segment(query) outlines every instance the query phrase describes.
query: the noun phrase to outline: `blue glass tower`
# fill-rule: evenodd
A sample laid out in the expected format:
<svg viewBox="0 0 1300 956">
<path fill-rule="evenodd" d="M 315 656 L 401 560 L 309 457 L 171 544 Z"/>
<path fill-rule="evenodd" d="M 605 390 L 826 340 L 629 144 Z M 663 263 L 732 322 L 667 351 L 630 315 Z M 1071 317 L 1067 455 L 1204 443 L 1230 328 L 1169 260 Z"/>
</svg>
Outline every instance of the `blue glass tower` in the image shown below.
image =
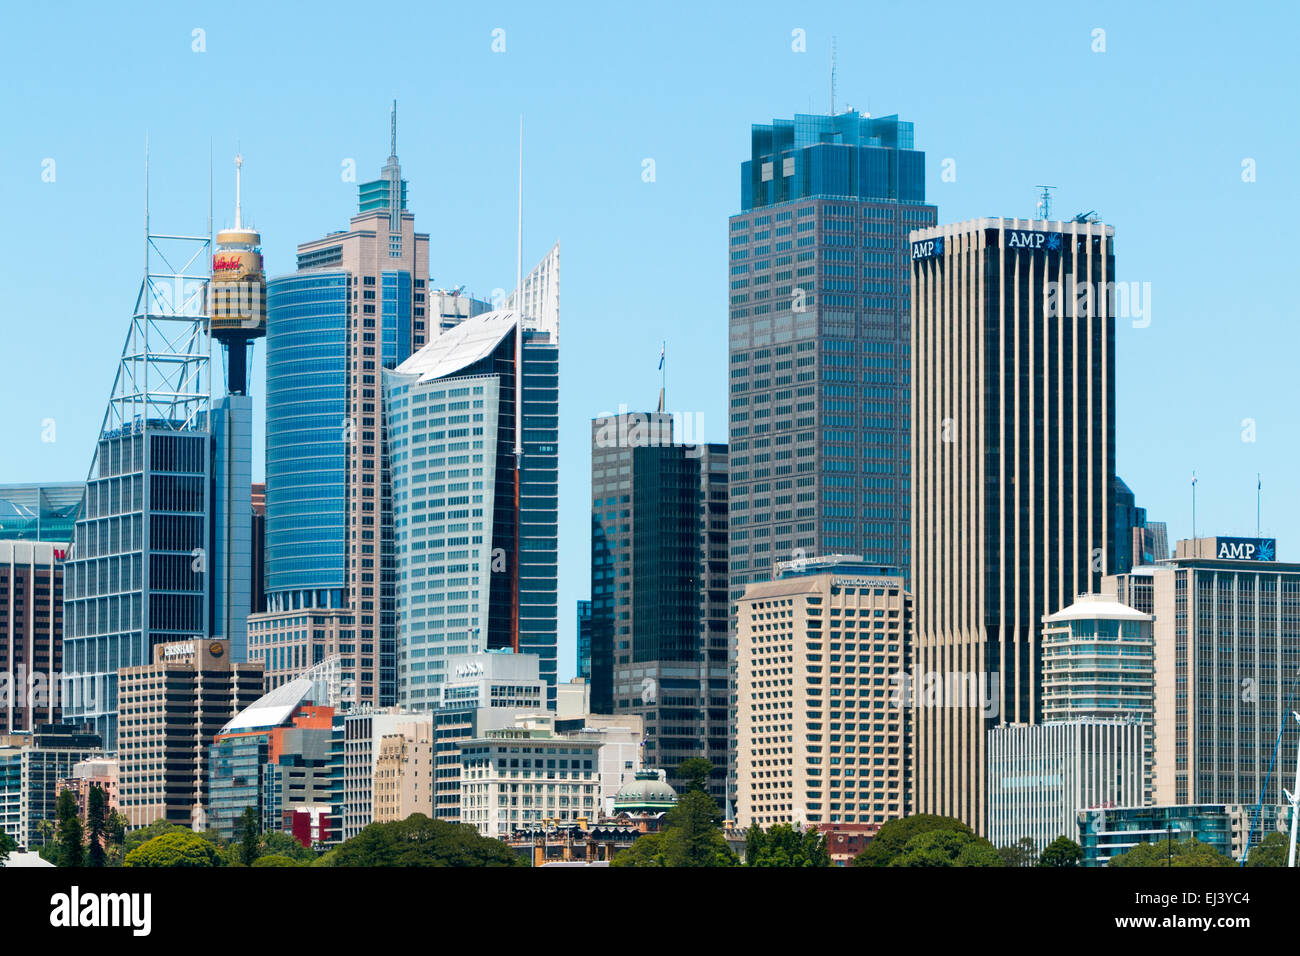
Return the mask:
<svg viewBox="0 0 1300 956">
<path fill-rule="evenodd" d="M 870 563 L 909 569 L 909 230 L 936 223 L 937 209 L 925 203 L 924 154 L 914 149 L 912 125 L 895 117 L 873 118 L 850 110 L 836 115 L 803 115 L 751 127 L 751 157 L 741 165 L 741 212 L 731 217 L 729 230 L 731 503 L 730 520 L 731 600 L 737 600 L 749 582 L 770 579 L 775 561 L 840 552 L 860 554 Z"/>
</svg>

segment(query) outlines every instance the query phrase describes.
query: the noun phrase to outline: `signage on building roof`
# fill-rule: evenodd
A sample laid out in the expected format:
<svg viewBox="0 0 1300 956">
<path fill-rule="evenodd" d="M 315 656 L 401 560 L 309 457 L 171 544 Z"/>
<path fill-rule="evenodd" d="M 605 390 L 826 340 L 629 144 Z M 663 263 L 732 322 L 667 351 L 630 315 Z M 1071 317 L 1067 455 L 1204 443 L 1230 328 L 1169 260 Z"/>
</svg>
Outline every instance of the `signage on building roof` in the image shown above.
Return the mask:
<svg viewBox="0 0 1300 956">
<path fill-rule="evenodd" d="M 1013 248 L 1035 250 L 1057 251 L 1061 250 L 1061 235 L 1057 233 L 1031 230 L 1006 230 L 1006 248 Z"/>
<path fill-rule="evenodd" d="M 912 242 L 912 253 L 911 257 L 913 260 L 924 259 L 943 254 L 945 241 L 943 237 L 937 237 L 931 239 Z"/>
<path fill-rule="evenodd" d="M 163 649 L 163 655 L 165 660 L 171 660 L 184 657 L 192 657 L 195 652 L 195 646 L 194 642 L 185 642 L 165 645 Z"/>
<path fill-rule="evenodd" d="M 1215 557 L 1219 559 L 1270 562 L 1276 561 L 1276 542 L 1274 538 L 1251 538 L 1217 537 Z"/>
</svg>

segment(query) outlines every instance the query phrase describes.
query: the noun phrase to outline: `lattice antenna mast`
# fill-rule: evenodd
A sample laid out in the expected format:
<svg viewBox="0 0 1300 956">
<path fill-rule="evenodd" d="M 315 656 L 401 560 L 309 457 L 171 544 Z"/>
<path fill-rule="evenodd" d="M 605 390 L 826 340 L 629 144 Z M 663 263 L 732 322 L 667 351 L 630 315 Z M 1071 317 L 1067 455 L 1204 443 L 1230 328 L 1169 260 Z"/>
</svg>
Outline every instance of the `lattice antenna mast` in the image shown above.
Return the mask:
<svg viewBox="0 0 1300 956">
<path fill-rule="evenodd" d="M 836 108 L 836 58 L 837 38 L 832 36 L 830 68 L 830 114 L 834 117 Z"/>
<path fill-rule="evenodd" d="M 1036 210 L 1038 214 L 1037 218 L 1045 221 L 1050 219 L 1051 207 L 1051 190 L 1058 188 L 1053 185 L 1036 185 L 1041 191 Z"/>
<path fill-rule="evenodd" d="M 205 427 L 210 398 L 210 346 L 206 300 L 212 244 L 210 235 L 159 234 L 152 230 L 149 208 L 149 149 L 146 141 L 145 228 L 145 273 L 133 312 L 101 430 L 101 436 L 148 426 L 176 430 Z"/>
</svg>

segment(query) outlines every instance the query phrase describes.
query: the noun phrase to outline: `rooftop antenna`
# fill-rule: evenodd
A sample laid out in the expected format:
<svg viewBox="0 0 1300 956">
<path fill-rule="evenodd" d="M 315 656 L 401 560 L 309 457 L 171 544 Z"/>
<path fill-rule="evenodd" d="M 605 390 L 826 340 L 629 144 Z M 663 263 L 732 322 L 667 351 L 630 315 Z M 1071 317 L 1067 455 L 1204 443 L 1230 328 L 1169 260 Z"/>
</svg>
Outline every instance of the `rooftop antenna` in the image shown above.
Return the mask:
<svg viewBox="0 0 1300 956">
<path fill-rule="evenodd" d="M 1261 533 L 1261 510 L 1262 488 L 1262 475 L 1257 472 L 1257 518 L 1256 537 L 1259 537 Z"/>
<path fill-rule="evenodd" d="M 836 86 L 836 56 L 837 38 L 832 35 L 831 54 L 830 87 L 830 115 L 835 116 Z"/>
<path fill-rule="evenodd" d="M 515 429 L 514 456 L 515 460 L 514 481 L 514 559 L 512 563 L 513 586 L 511 590 L 512 612 L 512 650 L 518 654 L 520 647 L 520 610 L 519 605 L 521 521 L 520 492 L 523 451 L 522 440 L 523 393 L 523 324 L 522 305 L 524 300 L 522 286 L 522 221 L 523 117 L 520 113 L 519 124 L 519 144 L 517 210 L 516 288 L 514 297 L 515 349 Z"/>
<path fill-rule="evenodd" d="M 1051 190 L 1057 188 L 1055 185 L 1044 185 L 1040 184 L 1035 187 L 1042 190 L 1037 205 L 1038 218 L 1045 221 L 1050 219 L 1051 201 Z"/>
<path fill-rule="evenodd" d="M 1192 477 L 1191 487 L 1192 493 L 1192 538 L 1194 542 L 1197 540 L 1196 531 L 1196 495 L 1197 477 L 1194 470 Z M 1197 555 L 1199 558 L 1199 544 L 1196 545 Z"/>
<path fill-rule="evenodd" d="M 236 176 L 236 203 L 234 229 L 239 231 L 242 227 L 241 218 L 241 171 L 243 163 L 242 154 L 237 153 L 234 160 Z"/>
</svg>

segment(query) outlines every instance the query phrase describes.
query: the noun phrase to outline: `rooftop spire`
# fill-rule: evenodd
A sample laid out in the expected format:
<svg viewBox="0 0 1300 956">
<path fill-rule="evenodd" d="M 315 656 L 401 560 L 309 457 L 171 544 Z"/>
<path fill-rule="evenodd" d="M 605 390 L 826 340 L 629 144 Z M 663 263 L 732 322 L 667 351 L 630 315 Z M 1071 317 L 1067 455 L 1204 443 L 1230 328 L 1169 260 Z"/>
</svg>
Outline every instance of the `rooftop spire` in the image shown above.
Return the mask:
<svg viewBox="0 0 1300 956">
<path fill-rule="evenodd" d="M 391 138 L 390 161 L 395 163 L 397 159 L 396 152 L 397 130 L 397 103 L 394 98 L 391 116 Z"/>
<path fill-rule="evenodd" d="M 236 179 L 236 201 L 234 229 L 239 231 L 242 227 L 241 220 L 241 172 L 243 161 L 241 154 L 237 154 L 234 160 Z"/>
</svg>

